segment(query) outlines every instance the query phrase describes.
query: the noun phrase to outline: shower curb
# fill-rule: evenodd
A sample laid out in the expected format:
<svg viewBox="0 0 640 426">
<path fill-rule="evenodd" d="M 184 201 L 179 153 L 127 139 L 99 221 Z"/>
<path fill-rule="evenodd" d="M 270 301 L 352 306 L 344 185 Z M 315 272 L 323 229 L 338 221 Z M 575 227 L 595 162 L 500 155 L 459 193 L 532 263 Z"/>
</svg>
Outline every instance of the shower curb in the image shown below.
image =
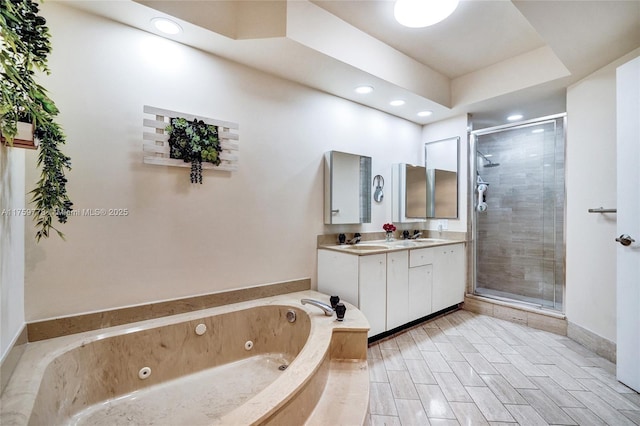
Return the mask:
<svg viewBox="0 0 640 426">
<path fill-rule="evenodd" d="M 550 312 L 539 309 L 532 308 L 522 305 L 495 300 L 475 295 L 466 294 L 462 309 L 477 313 L 486 315 L 525 325 L 529 327 L 551 332 L 560 335 L 567 336 L 567 332 L 568 322 L 565 315 L 561 313 Z"/>
</svg>

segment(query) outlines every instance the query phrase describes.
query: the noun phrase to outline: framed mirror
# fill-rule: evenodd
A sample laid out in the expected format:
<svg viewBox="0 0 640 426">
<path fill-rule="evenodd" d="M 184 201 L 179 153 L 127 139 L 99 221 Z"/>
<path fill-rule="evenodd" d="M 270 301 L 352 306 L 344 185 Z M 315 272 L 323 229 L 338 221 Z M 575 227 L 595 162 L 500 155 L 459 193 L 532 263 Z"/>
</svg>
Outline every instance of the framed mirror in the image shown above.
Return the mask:
<svg viewBox="0 0 640 426">
<path fill-rule="evenodd" d="M 425 148 L 426 180 L 427 180 L 426 197 L 426 218 L 449 219 L 453 219 L 458 218 L 458 191 L 459 183 L 458 179 L 459 151 L 460 137 L 454 137 L 426 143 Z"/>
<path fill-rule="evenodd" d="M 372 188 L 371 157 L 335 151 L 325 153 L 324 186 L 324 224 L 348 224 L 371 223 L 371 192 Z"/>
</svg>

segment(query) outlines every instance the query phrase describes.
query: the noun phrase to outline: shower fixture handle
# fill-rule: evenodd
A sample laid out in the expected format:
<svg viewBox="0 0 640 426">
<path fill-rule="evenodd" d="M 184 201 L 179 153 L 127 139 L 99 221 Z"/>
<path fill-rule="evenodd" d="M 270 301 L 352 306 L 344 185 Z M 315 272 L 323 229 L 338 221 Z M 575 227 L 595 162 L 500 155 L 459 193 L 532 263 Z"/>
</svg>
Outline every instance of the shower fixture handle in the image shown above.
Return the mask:
<svg viewBox="0 0 640 426">
<path fill-rule="evenodd" d="M 614 240 L 620 243 L 624 246 L 629 246 L 635 241 L 633 238 L 626 234 L 623 234 L 619 237 Z"/>
</svg>

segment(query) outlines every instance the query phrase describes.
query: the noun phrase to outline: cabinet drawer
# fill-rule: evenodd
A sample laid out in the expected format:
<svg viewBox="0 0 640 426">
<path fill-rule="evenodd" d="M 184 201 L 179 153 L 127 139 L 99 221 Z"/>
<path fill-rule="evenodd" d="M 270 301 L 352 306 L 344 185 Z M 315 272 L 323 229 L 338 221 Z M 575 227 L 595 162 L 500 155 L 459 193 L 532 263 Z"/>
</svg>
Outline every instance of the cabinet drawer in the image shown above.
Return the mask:
<svg viewBox="0 0 640 426">
<path fill-rule="evenodd" d="M 410 250 L 409 259 L 409 267 L 416 267 L 434 263 L 436 253 L 435 248 L 424 248 L 422 249 L 418 249 Z"/>
</svg>

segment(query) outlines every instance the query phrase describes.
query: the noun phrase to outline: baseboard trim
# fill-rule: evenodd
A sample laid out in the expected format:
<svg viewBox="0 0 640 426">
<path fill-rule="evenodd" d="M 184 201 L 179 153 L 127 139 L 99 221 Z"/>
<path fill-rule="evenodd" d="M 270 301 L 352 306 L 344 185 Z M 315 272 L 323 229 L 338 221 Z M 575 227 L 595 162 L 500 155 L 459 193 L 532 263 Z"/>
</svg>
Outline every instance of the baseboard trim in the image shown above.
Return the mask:
<svg viewBox="0 0 640 426">
<path fill-rule="evenodd" d="M 616 362 L 616 353 L 617 347 L 615 343 L 588 330 L 572 322 L 568 322 L 567 332 L 567 336 L 571 339 L 584 346 L 591 351 L 615 364 Z"/>
<path fill-rule="evenodd" d="M 311 285 L 311 279 L 302 279 L 239 289 L 173 300 L 78 315 L 27 323 L 28 341 L 32 342 L 94 330 L 193 311 L 206 309 L 219 306 L 299 291 L 309 290 Z"/>
<path fill-rule="evenodd" d="M 456 304 L 421 318 L 417 319 L 405 324 L 392 329 L 373 336 L 368 338 L 368 344 L 370 345 L 373 343 L 393 337 L 398 334 L 402 333 L 409 329 L 413 328 L 426 322 L 431 321 L 437 318 L 459 309 L 460 304 Z"/>
</svg>

